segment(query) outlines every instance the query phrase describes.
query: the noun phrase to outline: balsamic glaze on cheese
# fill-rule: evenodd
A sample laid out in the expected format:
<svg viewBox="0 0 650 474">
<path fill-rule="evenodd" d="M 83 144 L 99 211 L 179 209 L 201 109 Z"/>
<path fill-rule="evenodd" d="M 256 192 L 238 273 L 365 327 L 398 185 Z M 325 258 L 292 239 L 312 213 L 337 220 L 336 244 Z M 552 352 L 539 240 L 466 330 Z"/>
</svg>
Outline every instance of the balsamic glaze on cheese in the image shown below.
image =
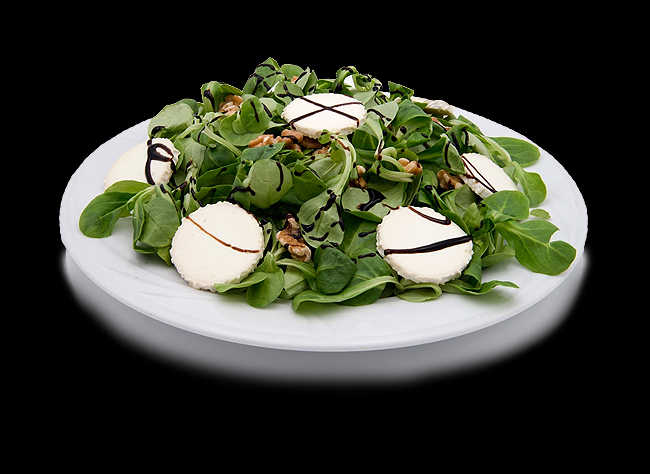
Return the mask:
<svg viewBox="0 0 650 474">
<path fill-rule="evenodd" d="M 258 253 L 261 251 L 257 249 L 245 249 L 235 246 L 224 241 L 212 234 L 203 227 L 189 216 L 185 218 L 195 225 L 202 231 L 209 236 L 221 244 L 234 250 L 241 253 Z"/>
<path fill-rule="evenodd" d="M 442 250 L 450 247 L 468 242 L 472 240 L 472 235 L 463 235 L 465 236 L 456 237 L 421 246 L 411 248 L 399 249 L 384 249 L 384 255 L 397 254 L 410 254 L 425 253 Z M 439 219 L 421 212 L 411 206 L 407 208 L 420 216 L 430 221 L 440 225 L 450 225 L 451 221 L 449 218 Z"/>
<path fill-rule="evenodd" d="M 152 139 L 147 140 L 147 160 L 145 166 L 145 174 L 148 184 L 156 184 L 151 173 L 151 165 L 152 161 L 171 162 L 171 168 L 172 174 L 176 169 L 173 160 L 173 153 L 166 145 L 159 143 L 153 143 Z M 161 154 L 157 149 L 162 149 L 167 155 Z"/>
<path fill-rule="evenodd" d="M 384 251 L 384 255 L 397 254 L 405 254 L 426 253 L 445 249 L 449 247 L 465 243 L 471 241 L 472 237 L 468 235 L 452 238 L 417 247 L 405 249 L 387 249 Z"/>
<path fill-rule="evenodd" d="M 465 176 L 470 179 L 474 179 L 481 184 L 491 192 L 496 193 L 497 191 L 478 170 L 471 162 L 461 155 L 461 158 L 464 164 L 466 171 Z"/>
<path fill-rule="evenodd" d="M 302 115 L 291 120 L 289 123 L 292 127 L 296 122 L 325 111 L 330 111 L 339 114 L 348 118 L 355 121 L 358 127 L 360 124 L 360 119 L 335 108 L 350 105 L 361 105 L 361 102 L 355 100 L 334 105 L 330 106 L 324 105 L 320 103 L 307 98 L 308 97 L 301 96 L 297 98 L 317 106 L 321 108 Z"/>
</svg>

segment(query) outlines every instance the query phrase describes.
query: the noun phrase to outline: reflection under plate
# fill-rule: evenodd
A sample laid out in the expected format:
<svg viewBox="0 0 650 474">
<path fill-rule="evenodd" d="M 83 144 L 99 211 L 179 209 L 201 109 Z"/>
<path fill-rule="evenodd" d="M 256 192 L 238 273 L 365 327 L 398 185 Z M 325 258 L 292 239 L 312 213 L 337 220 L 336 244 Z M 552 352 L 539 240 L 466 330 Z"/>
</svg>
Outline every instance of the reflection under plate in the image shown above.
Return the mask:
<svg viewBox="0 0 650 474">
<path fill-rule="evenodd" d="M 484 367 L 514 356 L 551 335 L 569 314 L 578 296 L 588 260 L 586 252 L 567 279 L 556 289 L 539 302 L 522 312 L 497 324 L 467 334 L 436 342 L 400 348 L 351 352 L 318 352 L 275 349 L 246 345 L 215 339 L 176 328 L 139 313 L 110 296 L 92 282 L 79 268 L 67 252 L 62 257 L 62 267 L 81 306 L 117 339 L 160 361 L 215 376 L 278 383 L 341 383 L 345 384 L 384 383 L 402 383 L 461 373 Z"/>
</svg>

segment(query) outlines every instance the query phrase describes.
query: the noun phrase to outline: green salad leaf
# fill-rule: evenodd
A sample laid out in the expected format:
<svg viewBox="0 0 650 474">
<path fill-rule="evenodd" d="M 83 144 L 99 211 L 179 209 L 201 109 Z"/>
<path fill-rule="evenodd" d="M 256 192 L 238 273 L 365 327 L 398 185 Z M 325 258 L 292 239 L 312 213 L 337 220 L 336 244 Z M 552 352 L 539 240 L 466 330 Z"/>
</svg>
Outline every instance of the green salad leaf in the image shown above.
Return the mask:
<svg viewBox="0 0 650 474">
<path fill-rule="evenodd" d="M 89 237 L 98 238 L 103 238 L 111 235 L 115 224 L 121 217 L 125 217 L 129 215 L 132 209 L 128 207 L 132 200 L 143 191 L 149 188 L 149 184 L 132 181 L 120 181 L 107 188 L 103 193 L 95 197 L 84 209 L 79 218 L 79 227 L 83 234 Z"/>
<path fill-rule="evenodd" d="M 315 281 L 315 285 L 318 291 L 323 294 L 332 294 L 340 291 L 347 286 L 352 277 L 356 271 L 356 266 L 354 261 L 343 252 L 332 246 L 319 246 L 316 250 L 314 258 L 314 265 L 316 269 Z"/>
<path fill-rule="evenodd" d="M 533 144 L 524 140 L 512 137 L 492 137 L 493 141 L 503 148 L 507 150 L 509 155 L 513 161 L 517 162 L 520 166 L 525 167 L 529 166 L 537 162 L 540 157 L 540 150 Z"/>
<path fill-rule="evenodd" d="M 170 192 L 165 189 L 165 185 L 152 186 L 153 192 L 143 196 L 135 202 L 133 216 L 133 247 L 135 251 L 142 253 L 157 253 L 166 263 L 171 264 L 171 258 L 169 254 L 171 243 L 177 229 L 181 224 L 178 206 Z"/>
<path fill-rule="evenodd" d="M 544 220 L 534 220 L 521 222 L 511 219 L 496 224 L 496 231 L 505 238 L 514 249 L 517 261 L 527 268 L 535 272 L 550 275 L 556 275 L 565 271 L 574 260 L 576 253 L 575 248 L 563 241 L 550 242 L 551 236 L 559 229 L 553 224 Z"/>
<path fill-rule="evenodd" d="M 233 290 L 246 289 L 246 301 L 251 306 L 259 308 L 266 306 L 277 299 L 282 292 L 285 284 L 285 279 L 283 271 L 279 268 L 272 253 L 267 253 L 263 260 L 254 272 L 245 277 L 240 283 L 215 284 L 215 290 L 220 293 L 225 293 Z"/>
</svg>

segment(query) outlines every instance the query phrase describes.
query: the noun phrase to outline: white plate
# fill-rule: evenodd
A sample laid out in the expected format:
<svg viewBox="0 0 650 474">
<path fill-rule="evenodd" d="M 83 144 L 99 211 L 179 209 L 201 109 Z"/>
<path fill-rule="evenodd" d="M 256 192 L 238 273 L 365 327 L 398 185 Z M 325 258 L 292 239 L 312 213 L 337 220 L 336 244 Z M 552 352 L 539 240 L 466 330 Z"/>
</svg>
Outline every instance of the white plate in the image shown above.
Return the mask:
<svg viewBox="0 0 650 474">
<path fill-rule="evenodd" d="M 568 270 L 557 276 L 540 275 L 529 271 L 513 260 L 485 269 L 484 278 L 514 281 L 520 289 L 500 288 L 480 297 L 444 293 L 439 299 L 425 303 L 410 303 L 397 298 L 385 298 L 367 306 L 353 307 L 305 303 L 297 313 L 292 310 L 290 301 L 280 299 L 265 308 L 258 309 L 248 306 L 241 295 L 221 295 L 190 288 L 173 267 L 169 267 L 159 258 L 134 252 L 131 245 L 132 233 L 130 218 L 119 220 L 110 238 L 92 239 L 84 236 L 78 229 L 79 215 L 90 200 L 103 191 L 103 180 L 111 165 L 124 151 L 147 138 L 147 120 L 126 130 L 102 145 L 87 158 L 72 176 L 63 195 L 60 213 L 60 229 L 62 241 L 74 261 L 87 276 L 106 292 L 128 306 L 157 320 L 194 333 L 227 341 L 270 348 L 311 351 L 354 351 L 387 349 L 429 343 L 469 333 L 492 325 L 518 314 L 549 294 L 568 277 L 582 256 L 587 233 L 587 212 L 585 202 L 573 179 L 555 159 L 542 149 L 539 162 L 527 169 L 541 174 L 548 188 L 548 197 L 541 207 L 551 214 L 551 221 L 561 229 L 552 238 L 567 241 L 577 249 L 576 259 Z M 486 135 L 526 138 L 512 130 L 477 115 L 457 109 L 457 115 L 462 114 L 478 125 Z"/>
</svg>

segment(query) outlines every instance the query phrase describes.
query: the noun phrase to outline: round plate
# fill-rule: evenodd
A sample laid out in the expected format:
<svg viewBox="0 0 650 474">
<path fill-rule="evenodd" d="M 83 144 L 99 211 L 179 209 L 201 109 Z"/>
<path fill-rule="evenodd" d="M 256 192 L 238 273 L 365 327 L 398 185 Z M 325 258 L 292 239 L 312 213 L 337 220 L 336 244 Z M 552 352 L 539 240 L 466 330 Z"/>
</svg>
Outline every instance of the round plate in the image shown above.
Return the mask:
<svg viewBox="0 0 650 474">
<path fill-rule="evenodd" d="M 127 149 L 146 139 L 148 120 L 126 130 L 102 145 L 87 158 L 72 176 L 63 195 L 60 212 L 60 229 L 62 241 L 73 260 L 86 275 L 107 293 L 128 306 L 148 316 L 178 328 L 221 340 L 269 348 L 311 351 L 352 351 L 390 349 L 434 342 L 469 333 L 492 325 L 518 314 L 549 294 L 568 277 L 582 256 L 587 233 L 587 212 L 584 200 L 573 179 L 555 159 L 542 149 L 540 160 L 526 169 L 541 174 L 548 188 L 547 200 L 540 206 L 551 214 L 551 221 L 560 228 L 552 240 L 565 240 L 577 249 L 576 259 L 568 270 L 557 276 L 536 274 L 524 268 L 514 258 L 484 270 L 484 280 L 513 280 L 520 289 L 498 287 L 489 294 L 481 296 L 459 295 L 444 293 L 436 300 L 424 303 L 410 303 L 395 297 L 381 299 L 370 305 L 358 307 L 304 303 L 298 312 L 293 311 L 289 300 L 278 300 L 263 309 L 248 306 L 242 295 L 222 295 L 190 288 L 174 269 L 157 257 L 139 254 L 132 250 L 132 230 L 130 218 L 120 219 L 110 237 L 103 239 L 88 238 L 79 231 L 78 219 L 85 206 L 102 191 L 104 177 L 115 160 Z M 480 127 L 484 135 L 526 138 L 512 130 L 477 115 L 456 108 L 456 115 L 463 115 Z"/>
</svg>

